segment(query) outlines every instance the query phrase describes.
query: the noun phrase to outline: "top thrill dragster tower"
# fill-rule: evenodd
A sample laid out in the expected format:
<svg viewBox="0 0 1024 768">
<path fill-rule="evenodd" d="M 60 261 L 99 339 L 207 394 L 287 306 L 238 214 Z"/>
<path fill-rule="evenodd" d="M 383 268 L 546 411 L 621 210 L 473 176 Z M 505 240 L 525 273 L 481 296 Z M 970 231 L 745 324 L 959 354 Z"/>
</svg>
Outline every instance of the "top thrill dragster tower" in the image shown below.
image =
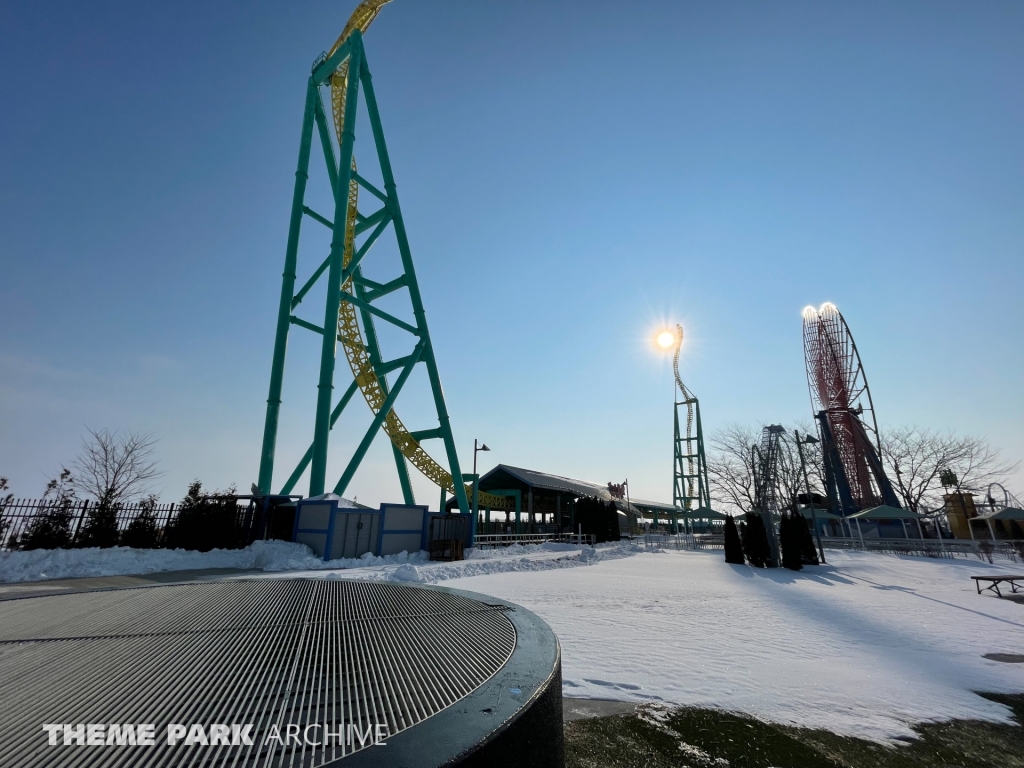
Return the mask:
<svg viewBox="0 0 1024 768">
<path fill-rule="evenodd" d="M 817 309 L 809 306 L 803 310 L 803 335 L 807 375 L 813 410 L 818 424 L 823 454 L 826 488 L 834 512 L 843 516 L 884 504 L 900 509 L 897 498 L 881 464 L 879 436 L 870 391 L 856 345 L 844 318 L 834 304 L 826 303 Z"/>
</svg>

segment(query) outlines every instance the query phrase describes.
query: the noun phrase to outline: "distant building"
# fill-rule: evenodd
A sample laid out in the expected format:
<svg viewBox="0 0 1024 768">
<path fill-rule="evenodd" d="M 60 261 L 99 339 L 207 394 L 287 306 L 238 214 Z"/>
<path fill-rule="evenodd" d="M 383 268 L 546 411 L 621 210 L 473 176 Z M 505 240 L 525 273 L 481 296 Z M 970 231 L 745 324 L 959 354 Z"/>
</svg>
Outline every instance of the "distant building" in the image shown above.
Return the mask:
<svg viewBox="0 0 1024 768">
<path fill-rule="evenodd" d="M 571 532 L 573 528 L 573 507 L 576 500 L 582 497 L 589 497 L 613 503 L 619 511 L 620 530 L 625 533 L 642 524 L 645 514 L 650 518 L 650 510 L 655 508 L 671 511 L 673 505 L 629 499 L 619 498 L 618 487 L 614 496 L 607 484 L 603 485 L 528 469 L 500 464 L 480 478 L 479 491 L 519 499 L 521 520 L 530 532 Z M 479 509 L 486 522 L 515 522 L 515 511 L 489 509 L 482 502 Z M 456 503 L 454 498 L 447 501 L 447 510 L 455 509 Z"/>
</svg>

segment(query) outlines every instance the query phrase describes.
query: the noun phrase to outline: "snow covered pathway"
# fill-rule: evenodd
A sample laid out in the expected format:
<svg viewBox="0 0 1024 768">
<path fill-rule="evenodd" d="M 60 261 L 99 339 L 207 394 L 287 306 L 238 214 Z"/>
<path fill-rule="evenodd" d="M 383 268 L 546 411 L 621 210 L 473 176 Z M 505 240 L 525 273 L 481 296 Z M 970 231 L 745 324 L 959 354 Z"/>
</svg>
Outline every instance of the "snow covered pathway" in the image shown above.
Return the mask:
<svg viewBox="0 0 1024 768">
<path fill-rule="evenodd" d="M 773 720 L 880 740 L 912 736 L 911 723 L 960 717 L 1008 721 L 1008 709 L 978 696 L 971 691 L 1024 692 L 1024 664 L 1008 664 L 982 659 L 982 653 L 1024 653 L 1024 604 L 977 595 L 970 574 L 1008 570 L 971 560 L 948 561 L 855 552 L 828 552 L 830 565 L 795 572 L 726 565 L 720 553 L 669 552 L 600 561 L 585 568 L 485 575 L 446 581 L 444 585 L 495 595 L 532 609 L 552 626 L 562 644 L 565 695 L 718 707 Z"/>
</svg>

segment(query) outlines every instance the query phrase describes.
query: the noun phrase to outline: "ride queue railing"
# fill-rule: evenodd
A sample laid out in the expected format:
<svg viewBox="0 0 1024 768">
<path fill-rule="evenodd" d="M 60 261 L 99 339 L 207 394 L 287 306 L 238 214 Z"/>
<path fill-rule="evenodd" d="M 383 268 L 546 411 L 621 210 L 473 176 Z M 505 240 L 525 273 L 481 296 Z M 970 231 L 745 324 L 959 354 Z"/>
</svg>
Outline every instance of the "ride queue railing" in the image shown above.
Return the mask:
<svg viewBox="0 0 1024 768">
<path fill-rule="evenodd" d="M 866 538 L 862 540 L 856 537 L 822 537 L 821 542 L 825 548 L 876 552 L 941 558 L 972 557 L 993 562 L 994 557 L 1003 557 L 1015 562 L 1024 559 L 1024 540 L 1007 540 L 921 539 L 883 538 Z"/>
<path fill-rule="evenodd" d="M 490 548 L 510 546 L 514 544 L 524 545 L 531 544 L 539 544 L 550 542 L 593 546 L 596 542 L 596 536 L 591 534 L 551 533 L 529 533 L 523 534 L 506 533 L 502 534 L 479 534 L 474 537 L 474 548 Z"/>
<path fill-rule="evenodd" d="M 681 532 L 677 534 L 667 533 L 645 533 L 634 536 L 633 541 L 649 549 L 672 549 L 683 551 L 724 550 L 724 534 L 689 534 Z"/>
</svg>

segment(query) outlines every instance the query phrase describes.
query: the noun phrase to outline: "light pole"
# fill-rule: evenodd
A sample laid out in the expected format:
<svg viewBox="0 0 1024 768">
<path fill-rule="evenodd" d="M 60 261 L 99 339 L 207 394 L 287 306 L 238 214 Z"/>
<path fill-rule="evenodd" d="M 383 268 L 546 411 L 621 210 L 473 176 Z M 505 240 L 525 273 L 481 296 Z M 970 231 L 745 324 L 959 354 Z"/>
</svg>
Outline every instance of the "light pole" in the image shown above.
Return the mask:
<svg viewBox="0 0 1024 768">
<path fill-rule="evenodd" d="M 478 448 L 478 440 L 474 438 L 473 467 L 474 482 L 473 491 L 473 529 L 475 530 L 478 514 L 478 493 L 479 477 L 477 473 L 477 456 L 478 452 L 491 450 L 486 444 L 480 443 Z"/>
<path fill-rule="evenodd" d="M 801 440 L 798 431 L 794 429 L 795 439 L 798 449 L 802 472 L 805 480 L 805 485 L 811 510 L 812 522 L 814 528 L 821 564 L 826 564 L 823 547 L 821 540 L 819 528 L 817 524 L 816 513 L 813 496 L 809 483 L 808 475 L 802 449 L 803 444 L 817 444 L 819 441 L 811 435 L 806 435 L 803 441 Z"/>
</svg>

